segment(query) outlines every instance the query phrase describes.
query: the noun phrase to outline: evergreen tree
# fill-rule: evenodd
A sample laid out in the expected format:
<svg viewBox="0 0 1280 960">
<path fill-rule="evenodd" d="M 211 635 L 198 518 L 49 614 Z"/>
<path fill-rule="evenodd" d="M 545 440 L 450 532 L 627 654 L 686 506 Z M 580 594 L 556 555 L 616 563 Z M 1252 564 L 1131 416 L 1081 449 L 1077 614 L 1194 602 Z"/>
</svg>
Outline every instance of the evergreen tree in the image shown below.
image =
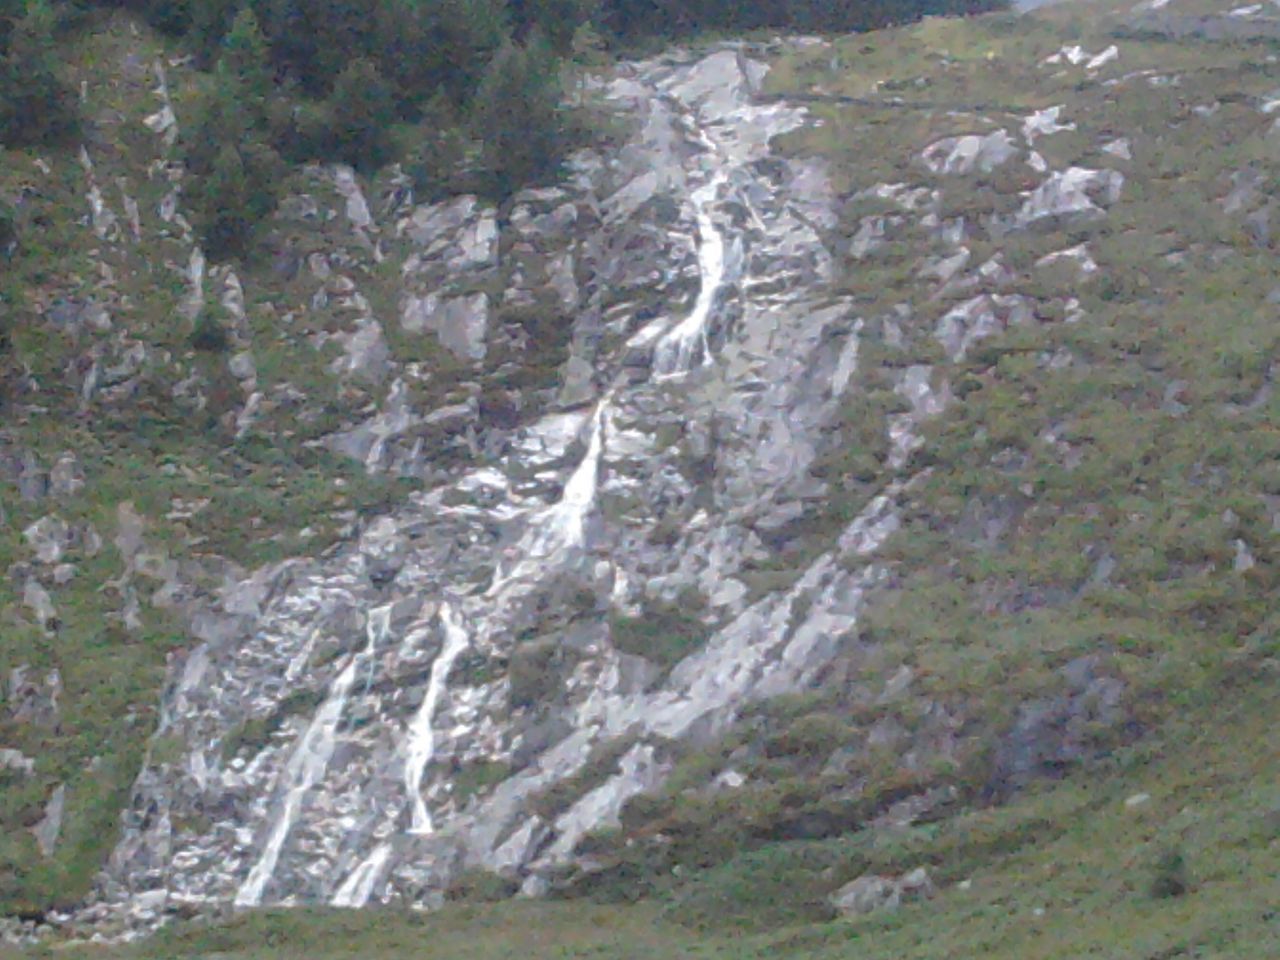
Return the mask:
<svg viewBox="0 0 1280 960">
<path fill-rule="evenodd" d="M 337 78 L 329 102 L 333 145 L 340 158 L 362 170 L 373 170 L 389 161 L 391 154 L 391 129 L 395 119 L 395 100 L 391 88 L 382 77 L 374 63 L 368 59 L 358 58 L 346 67 Z"/>
<path fill-rule="evenodd" d="M 476 94 L 473 109 L 473 131 L 481 142 L 482 166 L 496 192 L 507 194 L 536 179 L 547 176 L 559 165 L 566 143 L 560 105 L 561 93 L 557 60 L 547 43 L 535 34 L 526 45 L 507 43 L 495 56 Z"/>
<path fill-rule="evenodd" d="M 561 54 L 568 53 L 571 49 L 574 36 L 579 27 L 590 22 L 597 15 L 600 5 L 599 0 L 512 0 L 510 6 L 515 26 L 516 39 L 523 40 L 531 33 L 536 31 L 549 40 L 556 51 Z"/>
<path fill-rule="evenodd" d="M 188 35 L 196 54 L 197 62 L 206 68 L 216 62 L 222 40 L 232 25 L 242 0 L 192 0 L 190 9 Z"/>
<path fill-rule="evenodd" d="M 188 177 L 183 191 L 196 227 L 210 256 L 217 258 L 241 256 L 246 251 L 256 225 L 275 209 L 284 172 L 283 160 L 269 143 L 269 112 L 274 96 L 268 49 L 253 12 L 246 8 L 238 13 L 222 43 L 213 85 L 193 119 L 182 131 Z"/>
<path fill-rule="evenodd" d="M 16 146 L 53 142 L 68 138 L 78 126 L 74 98 L 57 75 L 58 55 L 53 42 L 57 19 L 52 8 L 42 0 L 34 0 L 19 19 L 14 3 L 10 2 L 0 12 L 7 13 L 3 54 L 0 58 L 0 143 Z"/>
<path fill-rule="evenodd" d="M 574 32 L 570 43 L 569 68 L 566 73 L 570 75 L 578 107 L 582 107 L 584 100 L 585 84 L 589 70 L 602 65 L 606 62 L 606 45 L 604 39 L 591 23 L 582 23 Z"/>
<path fill-rule="evenodd" d="M 466 103 L 484 76 L 487 65 L 509 37 L 504 0 L 434 0 L 439 6 L 440 26 L 439 45 L 445 57 L 439 82 L 458 105 Z"/>
<path fill-rule="evenodd" d="M 217 70 L 224 75 L 234 77 L 244 95 L 250 99 L 248 105 L 255 115 L 255 122 L 265 115 L 267 101 L 273 92 L 273 72 L 270 62 L 270 51 L 255 14 L 249 6 L 239 10 L 222 42 Z"/>
</svg>

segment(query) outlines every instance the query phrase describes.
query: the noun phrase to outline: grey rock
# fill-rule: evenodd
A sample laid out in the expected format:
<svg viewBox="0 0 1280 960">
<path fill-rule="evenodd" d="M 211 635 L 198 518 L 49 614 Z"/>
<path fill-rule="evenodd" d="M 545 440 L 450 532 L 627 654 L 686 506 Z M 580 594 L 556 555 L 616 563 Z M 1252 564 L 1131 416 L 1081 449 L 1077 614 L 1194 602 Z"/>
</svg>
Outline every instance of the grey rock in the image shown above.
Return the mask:
<svg viewBox="0 0 1280 960">
<path fill-rule="evenodd" d="M 442 344 L 457 356 L 472 360 L 483 360 L 486 354 L 486 338 L 490 317 L 490 301 L 486 294 L 479 293 L 469 296 L 446 300 L 438 313 L 434 315 L 432 324 Z"/>
<path fill-rule="evenodd" d="M 905 903 L 931 898 L 936 892 L 935 887 L 925 868 L 918 868 L 898 878 L 870 875 L 860 877 L 843 886 L 831 896 L 830 902 L 839 914 L 848 917 L 856 917 L 878 912 L 892 912 Z"/>
<path fill-rule="evenodd" d="M 18 482 L 19 494 L 25 501 L 38 501 L 46 495 L 48 488 L 48 479 L 34 453 L 27 451 L 21 455 L 21 464 Z"/>
<path fill-rule="evenodd" d="M 66 451 L 58 457 L 50 471 L 49 482 L 51 495 L 60 499 L 72 498 L 84 488 L 86 480 L 84 470 L 74 452 Z"/>
<path fill-rule="evenodd" d="M 398 229 L 401 234 L 407 233 L 414 242 L 423 247 L 430 248 L 447 235 L 451 235 L 470 219 L 477 204 L 477 198 L 473 196 L 463 196 L 441 204 L 418 206 L 410 216 L 401 222 Z"/>
<path fill-rule="evenodd" d="M 255 379 L 257 374 L 256 365 L 252 351 L 242 351 L 232 356 L 228 362 L 229 372 L 238 380 L 244 381 Z"/>
<path fill-rule="evenodd" d="M 30 667 L 25 665 L 12 669 L 9 674 L 7 707 L 14 722 L 50 725 L 57 721 L 58 714 L 58 701 L 62 687 L 60 674 L 56 669 L 48 672 L 40 682 L 36 680 Z"/>
<path fill-rule="evenodd" d="M 346 216 L 355 228 L 363 230 L 373 226 L 373 219 L 368 205 L 353 169 L 347 166 L 339 165 L 334 168 L 333 175 L 335 188 L 346 202 Z"/>
<path fill-rule="evenodd" d="M 1124 175 L 1114 170 L 1096 170 L 1074 166 L 1064 171 L 1051 173 L 1047 180 L 1028 197 L 1015 219 L 1014 226 L 1026 227 L 1052 218 L 1102 215 L 1105 207 L 1118 202 L 1124 183 Z"/>
<path fill-rule="evenodd" d="M 65 521 L 55 515 L 49 515 L 29 525 L 23 532 L 24 538 L 33 551 L 38 562 L 47 565 L 53 565 L 59 563 L 65 554 L 72 546 L 74 541 L 72 529 Z"/>
<path fill-rule="evenodd" d="M 475 220 L 461 231 L 457 239 L 458 253 L 447 261 L 450 270 L 455 271 L 492 267 L 497 265 L 499 237 L 496 214 L 491 210 L 486 210 Z"/>
<path fill-rule="evenodd" d="M 988 173 L 1007 162 L 1018 154 L 1019 150 L 1013 139 L 1006 130 L 1000 129 L 984 136 L 972 135 L 946 138 L 932 144 L 922 152 L 921 159 L 927 168 L 935 173 L 947 175 L 965 175 L 977 170 L 984 173 Z"/>
<path fill-rule="evenodd" d="M 146 527 L 146 522 L 136 510 L 131 501 L 124 501 L 117 505 L 117 533 L 113 541 L 125 564 L 126 572 L 133 572 L 135 559 L 144 547 L 143 532 Z"/>
<path fill-rule="evenodd" d="M 66 786 L 60 783 L 55 789 L 46 804 L 41 819 L 32 829 L 39 850 L 42 856 L 46 858 L 53 856 L 60 836 L 64 815 L 66 792 Z"/>
<path fill-rule="evenodd" d="M 371 317 L 357 321 L 355 331 L 337 335 L 333 338 L 342 344 L 343 352 L 331 365 L 330 369 L 337 375 L 354 379 L 373 385 L 380 385 L 391 372 L 391 353 L 384 337 L 381 325 Z"/>
<path fill-rule="evenodd" d="M 434 332 L 445 347 L 460 358 L 478 361 L 483 360 L 487 352 L 486 339 L 490 318 L 490 302 L 487 294 L 478 293 L 467 296 L 444 299 L 434 293 L 421 297 L 410 295 L 402 302 L 400 325 L 407 331 L 413 333 Z"/>
<path fill-rule="evenodd" d="M 0 748 L 0 770 L 14 771 L 26 777 L 33 776 L 35 771 L 35 761 L 17 750 L 10 748 Z"/>
</svg>

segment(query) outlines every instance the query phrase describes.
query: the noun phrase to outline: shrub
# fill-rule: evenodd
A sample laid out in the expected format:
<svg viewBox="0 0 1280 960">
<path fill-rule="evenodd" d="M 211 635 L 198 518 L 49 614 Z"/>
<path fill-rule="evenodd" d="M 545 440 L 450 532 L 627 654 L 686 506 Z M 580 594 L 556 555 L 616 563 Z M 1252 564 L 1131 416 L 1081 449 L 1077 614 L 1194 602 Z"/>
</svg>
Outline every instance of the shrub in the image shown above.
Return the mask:
<svg viewBox="0 0 1280 960">
<path fill-rule="evenodd" d="M 1153 867 L 1153 875 L 1148 889 L 1152 898 L 1163 899 L 1181 896 L 1189 890 L 1189 879 L 1184 855 L 1179 848 L 1167 848 L 1158 856 Z"/>
</svg>

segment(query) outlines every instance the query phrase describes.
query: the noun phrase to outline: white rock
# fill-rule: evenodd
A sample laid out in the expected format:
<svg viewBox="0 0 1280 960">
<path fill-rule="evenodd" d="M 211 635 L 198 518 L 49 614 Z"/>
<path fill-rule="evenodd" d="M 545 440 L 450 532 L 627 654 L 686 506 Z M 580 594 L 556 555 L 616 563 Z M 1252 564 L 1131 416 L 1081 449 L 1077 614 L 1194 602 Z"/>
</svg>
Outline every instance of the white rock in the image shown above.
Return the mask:
<svg viewBox="0 0 1280 960">
<path fill-rule="evenodd" d="M 16 771 L 27 777 L 34 775 L 35 769 L 35 761 L 17 750 L 10 748 L 0 748 L 0 770 Z"/>
<path fill-rule="evenodd" d="M 1102 206 L 1114 204 L 1119 198 L 1124 182 L 1123 174 L 1112 170 L 1096 170 L 1072 166 L 1065 171 L 1053 173 L 1043 184 L 1030 194 L 1015 219 L 1015 225 L 1024 227 L 1043 219 L 1062 216 L 1094 215 L 1103 213 Z"/>
<path fill-rule="evenodd" d="M 1132 160 L 1131 141 L 1127 138 L 1117 138 L 1105 144 L 1101 147 L 1102 152 L 1115 156 L 1121 159 L 1128 160 Z"/>
<path fill-rule="evenodd" d="M 1013 138 L 1002 128 L 984 136 L 974 135 L 946 138 L 933 143 L 922 152 L 921 159 L 933 173 L 948 175 L 965 175 L 976 169 L 987 174 L 1016 155 L 1018 151 Z"/>
<path fill-rule="evenodd" d="M 1023 120 L 1022 135 L 1030 146 L 1037 138 L 1055 133 L 1076 130 L 1076 123 L 1061 124 L 1060 117 L 1064 106 L 1056 105 L 1036 112 Z"/>
<path fill-rule="evenodd" d="M 67 523 L 55 515 L 49 515 L 31 524 L 23 531 L 23 535 L 34 552 L 37 560 L 43 564 L 50 565 L 58 563 L 71 543 L 71 529 Z"/>
</svg>

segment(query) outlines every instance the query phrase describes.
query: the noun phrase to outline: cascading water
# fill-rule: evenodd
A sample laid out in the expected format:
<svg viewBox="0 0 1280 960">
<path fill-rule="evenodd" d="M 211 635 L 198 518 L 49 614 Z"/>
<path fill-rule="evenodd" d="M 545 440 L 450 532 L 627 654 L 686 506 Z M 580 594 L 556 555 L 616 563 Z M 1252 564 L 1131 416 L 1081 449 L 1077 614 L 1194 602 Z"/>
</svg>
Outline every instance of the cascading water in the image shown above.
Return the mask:
<svg viewBox="0 0 1280 960">
<path fill-rule="evenodd" d="M 358 909 L 364 907 L 368 902 L 375 886 L 392 853 L 393 849 L 391 843 L 383 842 L 378 845 L 366 860 L 362 861 L 350 874 L 335 893 L 331 901 L 332 906 L 340 908 Z"/>
<path fill-rule="evenodd" d="M 599 212 L 601 226 L 575 250 L 598 274 L 592 307 L 579 317 L 593 374 L 569 407 L 514 431 L 491 449 L 509 451 L 418 495 L 384 521 L 388 541 L 403 540 L 391 580 L 374 578 L 362 544 L 315 560 L 257 611 L 258 633 L 205 650 L 219 679 L 177 705 L 164 735 L 189 741 L 194 759 L 177 771 L 141 779 L 136 810 L 161 802 L 191 823 L 186 807 L 237 811 L 205 831 L 160 836 L 140 814 L 116 867 L 117 903 L 141 889 L 129 864 L 164 847 L 160 883 L 188 901 L 315 902 L 348 908 L 395 898 L 428 903 L 458 869 L 489 869 L 523 878 L 571 855 L 579 838 L 617 815 L 627 797 L 660 784 L 666 767 L 656 743 L 636 743 L 616 775 L 594 785 L 552 820 L 540 817 L 531 798 L 580 771 L 596 746 L 623 735 L 674 737 L 713 728 L 749 700 L 794 688 L 830 655 L 834 636 L 850 627 L 873 572 L 842 567 L 840 550 L 828 550 L 788 589 L 753 597 L 736 577 L 744 556 L 760 551 L 750 525 L 805 475 L 802 440 L 826 429 L 830 413 L 813 385 L 826 375 L 821 346 L 839 339 L 848 311 L 824 289 L 827 254 L 811 223 L 822 220 L 825 201 L 793 198 L 758 167 L 771 137 L 803 122 L 800 109 L 751 101 L 752 83 L 738 51 L 720 51 L 695 62 L 652 61 L 609 88 L 644 117 L 643 134 L 618 177 L 632 179 L 621 190 L 603 162 L 579 206 Z M 293 744 L 273 743 L 218 766 L 218 737 L 242 719 L 246 702 L 261 710 L 307 680 L 320 650 L 349 631 L 351 614 L 368 606 L 365 646 L 330 680 L 315 717 Z M 690 588 L 709 598 L 708 641 L 661 679 L 614 649 L 602 603 L 635 617 L 651 602 L 671 604 Z M 526 639 L 572 669 L 551 678 L 545 703 L 512 700 L 513 661 Z M 676 297 L 692 234 L 699 284 L 694 302 L 676 323 L 669 312 L 639 313 L 654 284 Z M 679 379 L 716 361 L 709 348 L 726 287 L 743 284 L 723 358 L 703 377 Z M 893 522 L 878 507 L 860 516 L 850 543 L 877 545 Z M 472 765 L 501 782 L 463 792 L 448 778 Z M 724 421 L 736 448 L 719 459 L 708 439 L 712 415 Z M 645 199 L 657 194 L 693 218 L 654 221 Z M 620 289 L 625 300 L 601 334 L 602 303 Z M 656 265 L 632 249 L 656 237 L 665 262 Z M 213 757 L 214 770 L 184 781 L 196 758 Z M 443 640 L 427 670 L 421 660 L 431 635 Z M 563 465 L 576 437 L 587 449 L 567 471 Z M 749 235 L 735 226 L 744 210 L 753 226 Z"/>
<path fill-rule="evenodd" d="M 292 753 L 284 772 L 284 794 L 259 857 L 235 895 L 235 906 L 255 906 L 262 902 L 263 894 L 276 869 L 282 849 L 298 815 L 306 794 L 324 775 L 335 748 L 337 730 L 360 667 L 370 659 L 377 646 L 389 634 L 391 607 L 382 607 L 369 611 L 366 625 L 367 643 L 363 651 L 352 655 L 348 663 L 331 684 L 326 698 Z"/>
<path fill-rule="evenodd" d="M 433 664 L 425 698 L 410 727 L 405 760 L 405 789 L 411 805 L 411 821 L 409 832 L 415 834 L 427 834 L 433 831 L 432 819 L 421 794 L 423 773 L 433 757 L 436 741 L 433 720 L 446 686 L 449 673 L 458 657 L 469 644 L 468 634 L 459 622 L 451 604 L 445 602 L 441 606 L 440 618 L 445 636 L 444 644 Z"/>
<path fill-rule="evenodd" d="M 717 228 L 712 216 L 719 193 L 728 180 L 728 174 L 722 169 L 704 186 L 695 191 L 692 198 L 697 216 L 699 244 L 698 255 L 701 284 L 694 308 L 688 316 L 659 339 L 654 349 L 653 370 L 656 378 L 666 379 L 683 375 L 691 371 L 696 364 L 707 364 L 711 362 L 708 331 L 716 301 L 724 283 L 726 271 L 726 246 L 723 236 Z"/>
</svg>

